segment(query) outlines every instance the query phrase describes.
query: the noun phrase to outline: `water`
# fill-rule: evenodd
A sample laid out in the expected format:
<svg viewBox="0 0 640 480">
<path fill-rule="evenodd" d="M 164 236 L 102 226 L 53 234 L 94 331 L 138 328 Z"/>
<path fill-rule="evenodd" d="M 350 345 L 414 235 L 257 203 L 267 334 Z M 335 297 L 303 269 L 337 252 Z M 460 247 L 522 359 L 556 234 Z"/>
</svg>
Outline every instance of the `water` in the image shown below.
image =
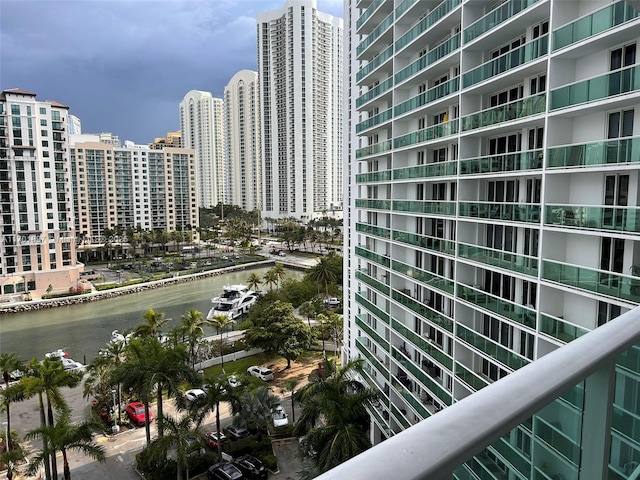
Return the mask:
<svg viewBox="0 0 640 480">
<path fill-rule="evenodd" d="M 163 329 L 168 330 L 180 323 L 180 317 L 192 308 L 202 311 L 205 318 L 211 307 L 211 298 L 218 295 L 225 284 L 246 284 L 250 274 L 255 273 L 261 278 L 270 267 L 240 271 L 191 282 L 93 302 L 68 306 L 0 316 L 0 353 L 14 352 L 23 360 L 29 360 L 34 357 L 43 358 L 44 354 L 61 348 L 68 352 L 73 359 L 84 363 L 92 360 L 111 338 L 111 332 L 117 328 L 121 332 L 135 327 L 143 321 L 142 314 L 151 307 L 157 312 L 164 312 L 167 318 L 172 318 Z M 303 272 L 287 270 L 287 278 L 301 279 Z M 215 334 L 215 328 L 206 329 L 206 335 Z"/>
</svg>

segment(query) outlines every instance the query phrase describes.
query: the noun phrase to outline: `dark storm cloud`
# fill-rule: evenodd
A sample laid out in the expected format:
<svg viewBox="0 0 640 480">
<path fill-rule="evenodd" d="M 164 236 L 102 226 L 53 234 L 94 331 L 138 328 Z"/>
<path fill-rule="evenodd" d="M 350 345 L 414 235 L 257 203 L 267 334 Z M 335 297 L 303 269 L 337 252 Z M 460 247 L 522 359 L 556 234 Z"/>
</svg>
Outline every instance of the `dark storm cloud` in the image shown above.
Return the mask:
<svg viewBox="0 0 640 480">
<path fill-rule="evenodd" d="M 190 89 L 209 90 L 214 96 L 221 97 L 225 86 L 234 74 L 242 69 L 256 70 L 256 13 L 283 7 L 285 0 L 145 1 L 48 0 L 44 1 L 16 0 L 1 0 L 0 8 L 0 89 L 19 87 L 37 93 L 39 99 L 57 100 L 70 106 L 70 111 L 82 119 L 84 132 L 110 131 L 120 136 L 121 140 L 130 139 L 144 144 L 179 127 L 178 103 Z M 318 0 L 319 10 L 338 16 L 342 15 L 342 0 Z"/>
</svg>

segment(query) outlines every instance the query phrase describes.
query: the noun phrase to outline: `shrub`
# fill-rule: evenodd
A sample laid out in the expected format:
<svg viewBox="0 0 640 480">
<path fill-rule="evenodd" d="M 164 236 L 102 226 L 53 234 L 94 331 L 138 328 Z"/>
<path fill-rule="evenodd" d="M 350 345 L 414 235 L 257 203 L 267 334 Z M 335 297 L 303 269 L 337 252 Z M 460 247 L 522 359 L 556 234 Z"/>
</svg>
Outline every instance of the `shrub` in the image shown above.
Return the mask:
<svg viewBox="0 0 640 480">
<path fill-rule="evenodd" d="M 246 319 L 238 325 L 238 330 L 245 330 L 254 326 L 254 324 L 252 320 Z"/>
<path fill-rule="evenodd" d="M 173 460 L 166 460 L 158 462 L 152 460 L 148 452 L 147 448 L 146 448 L 136 455 L 137 470 L 142 473 L 147 480 L 172 480 L 176 478 L 177 472 L 176 462 Z"/>
<path fill-rule="evenodd" d="M 261 459 L 264 464 L 266 468 L 272 471 L 276 471 L 277 469 L 277 457 L 272 454 L 268 454 L 263 456 L 262 455 Z"/>
<path fill-rule="evenodd" d="M 282 426 L 273 428 L 273 437 L 276 438 L 288 438 L 294 436 L 293 433 L 294 425 L 290 424 Z"/>
<path fill-rule="evenodd" d="M 232 442 L 226 447 L 226 452 L 234 457 L 237 457 L 246 454 L 251 454 L 259 458 L 263 457 L 266 455 L 273 454 L 273 450 L 271 440 L 266 436 L 262 436 L 262 440 L 259 440 L 259 435 L 253 435 L 244 439 Z"/>
</svg>

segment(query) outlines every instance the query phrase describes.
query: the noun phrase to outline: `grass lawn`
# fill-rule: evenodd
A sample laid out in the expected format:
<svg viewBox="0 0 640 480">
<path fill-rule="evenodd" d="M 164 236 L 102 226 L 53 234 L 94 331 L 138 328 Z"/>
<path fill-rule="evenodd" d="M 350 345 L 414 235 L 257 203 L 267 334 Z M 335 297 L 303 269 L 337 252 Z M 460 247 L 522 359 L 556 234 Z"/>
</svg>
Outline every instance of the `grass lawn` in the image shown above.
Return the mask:
<svg viewBox="0 0 640 480">
<path fill-rule="evenodd" d="M 224 367 L 226 374 L 247 374 L 247 368 L 253 365 L 261 365 L 272 362 L 278 358 L 277 356 L 265 354 L 264 353 L 238 359 L 235 361 L 225 361 Z M 222 365 L 216 365 L 205 369 L 205 375 L 211 375 L 211 372 L 216 377 L 222 373 Z"/>
</svg>

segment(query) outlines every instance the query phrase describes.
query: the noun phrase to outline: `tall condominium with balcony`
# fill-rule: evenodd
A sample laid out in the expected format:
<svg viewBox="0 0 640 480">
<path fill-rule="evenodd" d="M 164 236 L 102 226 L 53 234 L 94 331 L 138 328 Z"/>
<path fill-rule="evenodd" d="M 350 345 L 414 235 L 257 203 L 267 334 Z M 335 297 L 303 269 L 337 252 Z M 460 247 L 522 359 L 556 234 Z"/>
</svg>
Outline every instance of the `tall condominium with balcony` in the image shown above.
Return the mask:
<svg viewBox="0 0 640 480">
<path fill-rule="evenodd" d="M 197 175 L 198 207 L 208 208 L 223 201 L 226 195 L 223 186 L 223 172 L 224 168 L 223 157 L 223 100 L 212 96 L 210 92 L 194 90 L 187 93 L 180 104 L 180 127 L 182 146 L 186 148 L 195 149 L 197 161 L 196 177 Z"/>
<path fill-rule="evenodd" d="M 38 101 L 35 93 L 19 89 L 7 89 L 0 94 L 0 214 L 1 218 L 0 249 L 0 301 L 20 299 L 25 294 L 31 293 L 42 294 L 51 286 L 51 290 L 66 290 L 75 285 L 79 276 L 80 266 L 76 262 L 76 233 L 74 229 L 73 205 L 67 135 L 68 107 L 54 101 Z"/>
<path fill-rule="evenodd" d="M 137 145 L 127 140 L 122 148 L 99 141 L 99 135 L 71 135 L 71 159 L 76 210 L 76 228 L 86 249 L 91 245 L 101 245 L 106 242 L 105 231 L 132 229 L 174 231 L 174 230 L 195 232 L 198 226 L 196 174 L 196 156 L 194 150 L 174 147 L 151 148 L 146 145 Z"/>
<path fill-rule="evenodd" d="M 506 1 L 350 0 L 347 4 L 349 70 L 350 144 L 348 153 L 347 268 L 348 324 L 344 332 L 351 357 L 364 357 L 366 380 L 381 391 L 380 408 L 371 409 L 374 441 L 392 435 L 466 397 L 640 304 L 640 69 L 637 48 L 640 32 L 639 3 L 626 1 L 510 0 Z M 454 472 L 456 478 L 553 479 L 606 478 L 577 476 L 588 457 L 593 458 L 593 440 L 581 426 L 586 413 L 582 383 Z M 640 461 L 640 434 L 637 429 L 640 365 L 618 364 L 608 434 L 597 453 L 605 463 L 608 478 L 628 478 Z"/>
<path fill-rule="evenodd" d="M 303 222 L 342 210 L 342 134 L 343 130 L 342 65 L 342 19 L 316 11 L 316 0 L 288 0 L 283 8 L 257 15 L 258 56 L 258 73 L 260 82 L 263 194 L 262 211 L 265 217 L 278 218 L 295 217 Z"/>
<path fill-rule="evenodd" d="M 224 161 L 225 169 L 224 178 L 227 203 L 239 206 L 248 211 L 260 209 L 261 203 L 262 187 L 260 143 L 260 116 L 257 71 L 243 70 L 234 75 L 225 88 L 224 95 Z"/>
</svg>

